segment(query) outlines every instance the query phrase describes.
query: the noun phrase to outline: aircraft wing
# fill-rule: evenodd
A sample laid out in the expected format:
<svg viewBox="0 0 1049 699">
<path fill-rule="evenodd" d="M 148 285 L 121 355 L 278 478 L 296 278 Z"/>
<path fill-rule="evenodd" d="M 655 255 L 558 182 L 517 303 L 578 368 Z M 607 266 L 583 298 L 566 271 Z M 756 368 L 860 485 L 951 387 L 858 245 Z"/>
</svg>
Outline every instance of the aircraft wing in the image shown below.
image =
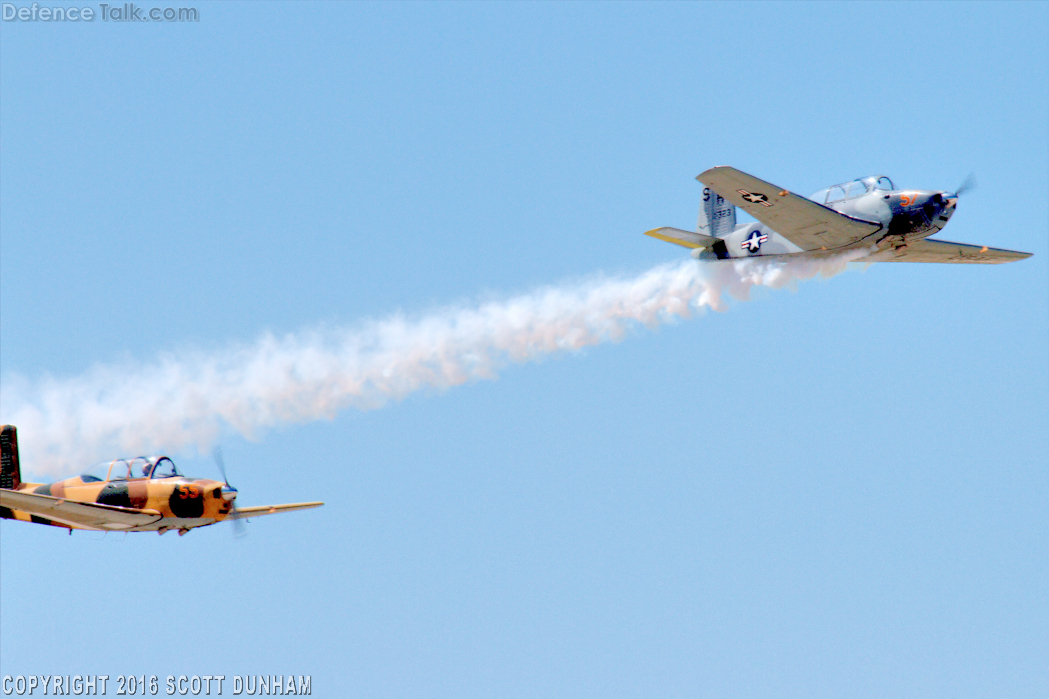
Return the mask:
<svg viewBox="0 0 1049 699">
<path fill-rule="evenodd" d="M 101 504 L 81 502 L 37 494 L 5 489 L 0 489 L 0 506 L 20 511 L 65 525 L 71 525 L 75 527 L 100 530 L 124 530 L 155 523 L 162 518 L 161 514 L 153 510 L 141 510 Z"/>
<path fill-rule="evenodd" d="M 714 237 L 702 234 L 669 227 L 664 227 L 645 232 L 646 235 L 691 249 L 706 248 L 711 246 L 720 239 Z"/>
<path fill-rule="evenodd" d="M 740 171 L 732 167 L 718 166 L 704 172 L 696 178 L 726 199 L 805 250 L 833 250 L 856 242 L 882 229 L 880 224 L 853 218 Z"/>
<path fill-rule="evenodd" d="M 266 515 L 297 510 L 314 508 L 322 506 L 324 502 L 306 502 L 304 503 L 285 504 L 279 505 L 247 507 L 239 507 L 224 519 L 228 520 L 243 519 L 251 517 Z"/>
<path fill-rule="evenodd" d="M 908 243 L 906 246 L 874 255 L 874 259 L 887 262 L 961 263 L 998 264 L 1031 257 L 1032 253 L 1021 252 L 931 239 L 923 239 Z"/>
</svg>

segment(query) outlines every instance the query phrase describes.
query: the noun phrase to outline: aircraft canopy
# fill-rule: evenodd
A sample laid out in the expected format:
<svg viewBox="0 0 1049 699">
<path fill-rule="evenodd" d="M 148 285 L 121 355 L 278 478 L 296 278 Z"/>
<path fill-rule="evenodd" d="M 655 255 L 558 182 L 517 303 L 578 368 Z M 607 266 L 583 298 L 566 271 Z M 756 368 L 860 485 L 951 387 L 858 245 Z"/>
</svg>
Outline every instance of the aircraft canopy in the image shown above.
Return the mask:
<svg viewBox="0 0 1049 699">
<path fill-rule="evenodd" d="M 181 476 L 172 460 L 165 456 L 142 456 L 130 460 L 124 459 L 103 462 L 94 466 L 80 478 L 85 482 L 127 480 L 131 478 L 164 478 L 176 476 Z"/>
<path fill-rule="evenodd" d="M 812 195 L 810 199 L 821 204 L 832 204 L 843 200 L 855 198 L 876 190 L 885 191 L 893 191 L 895 188 L 891 180 L 886 176 L 879 176 L 875 175 L 858 179 L 851 182 L 841 184 L 819 191 Z"/>
</svg>

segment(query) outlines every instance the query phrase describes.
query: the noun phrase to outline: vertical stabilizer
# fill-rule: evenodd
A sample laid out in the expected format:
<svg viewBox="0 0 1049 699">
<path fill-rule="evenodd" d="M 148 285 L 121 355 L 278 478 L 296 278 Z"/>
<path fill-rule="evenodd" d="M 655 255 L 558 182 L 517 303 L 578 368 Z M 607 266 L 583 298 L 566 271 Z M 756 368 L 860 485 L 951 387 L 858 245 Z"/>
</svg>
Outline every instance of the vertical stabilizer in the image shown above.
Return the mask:
<svg viewBox="0 0 1049 699">
<path fill-rule="evenodd" d="M 21 483 L 20 476 L 19 454 L 17 440 L 17 432 L 15 427 L 11 425 L 4 425 L 0 430 L 0 488 L 11 489 L 17 489 Z"/>
<path fill-rule="evenodd" d="M 704 186 L 698 222 L 697 233 L 717 238 L 723 238 L 730 234 L 734 231 L 736 223 L 735 206 L 708 187 Z"/>
</svg>

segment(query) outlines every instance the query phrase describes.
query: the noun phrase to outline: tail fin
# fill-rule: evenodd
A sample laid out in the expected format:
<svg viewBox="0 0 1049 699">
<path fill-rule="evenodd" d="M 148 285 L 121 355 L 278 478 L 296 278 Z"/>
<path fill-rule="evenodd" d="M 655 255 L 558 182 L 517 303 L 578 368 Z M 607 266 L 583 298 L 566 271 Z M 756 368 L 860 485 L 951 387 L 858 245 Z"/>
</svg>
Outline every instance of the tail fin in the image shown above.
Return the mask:
<svg viewBox="0 0 1049 699">
<path fill-rule="evenodd" d="M 11 425 L 4 425 L 0 430 L 0 488 L 9 489 L 17 489 L 21 483 L 20 474 L 19 453 L 17 441 L 17 429 Z"/>
<path fill-rule="evenodd" d="M 700 209 L 697 231 L 701 234 L 717 238 L 723 238 L 730 234 L 734 231 L 736 223 L 735 206 L 708 187 L 704 186 L 703 193 L 703 198 Z"/>
</svg>

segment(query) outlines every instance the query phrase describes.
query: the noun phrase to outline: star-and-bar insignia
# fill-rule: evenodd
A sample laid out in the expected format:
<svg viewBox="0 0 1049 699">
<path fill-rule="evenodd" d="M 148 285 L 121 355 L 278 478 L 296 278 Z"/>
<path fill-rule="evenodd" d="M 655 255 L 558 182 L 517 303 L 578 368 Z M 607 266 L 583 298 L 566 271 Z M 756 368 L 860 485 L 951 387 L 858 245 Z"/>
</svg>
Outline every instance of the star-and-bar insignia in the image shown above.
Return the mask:
<svg viewBox="0 0 1049 699">
<path fill-rule="evenodd" d="M 769 200 L 767 196 L 761 193 L 753 193 L 743 189 L 738 189 L 737 192 L 740 193 L 747 202 L 752 203 L 759 204 L 766 207 L 770 207 L 773 205 Z"/>
<path fill-rule="evenodd" d="M 769 236 L 755 229 L 741 244 L 741 248 L 746 249 L 753 253 L 759 251 L 762 243 L 767 242 Z"/>
</svg>

